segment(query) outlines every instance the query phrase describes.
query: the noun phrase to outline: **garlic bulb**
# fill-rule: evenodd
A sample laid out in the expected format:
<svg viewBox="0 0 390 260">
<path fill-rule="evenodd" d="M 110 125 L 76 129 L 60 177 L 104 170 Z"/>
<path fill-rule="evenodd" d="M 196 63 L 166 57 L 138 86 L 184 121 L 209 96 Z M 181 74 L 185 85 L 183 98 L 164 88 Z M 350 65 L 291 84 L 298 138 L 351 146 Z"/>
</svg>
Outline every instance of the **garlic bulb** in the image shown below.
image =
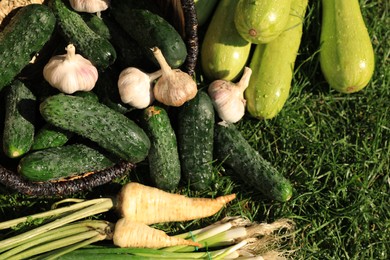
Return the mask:
<svg viewBox="0 0 390 260">
<path fill-rule="evenodd" d="M 57 55 L 52 57 L 45 66 L 43 70 L 43 75 L 45 79 L 50 85 L 67 94 L 71 94 L 77 91 L 88 91 L 92 90 L 96 83 L 98 78 L 98 72 L 96 67 L 91 62 L 80 55 L 75 53 L 76 51 L 73 44 L 69 44 L 66 48 L 67 53 L 63 55 Z"/>
<path fill-rule="evenodd" d="M 111 1 L 107 0 L 69 0 L 71 6 L 74 10 L 79 12 L 96 13 L 106 10 L 109 6 Z"/>
<path fill-rule="evenodd" d="M 245 67 L 243 75 L 238 83 L 233 83 L 229 81 L 225 80 L 216 80 L 211 83 L 208 88 L 208 93 L 212 100 L 214 107 L 217 112 L 219 117 L 224 121 L 228 123 L 236 123 L 245 115 L 246 101 L 244 98 L 244 91 L 248 86 L 250 78 L 252 71 L 249 67 Z"/>
<path fill-rule="evenodd" d="M 197 92 L 197 87 L 196 83 L 192 77 L 188 74 L 184 72 L 179 69 L 172 69 L 166 61 L 161 51 L 158 47 L 153 47 L 152 51 L 160 66 L 162 71 L 162 75 L 157 81 L 154 87 L 154 95 L 157 100 L 162 103 L 168 106 L 173 106 L 178 107 L 182 105 L 196 96 Z"/>
<path fill-rule="evenodd" d="M 118 81 L 118 88 L 121 99 L 123 103 L 129 104 L 134 107 L 139 109 L 143 109 L 147 107 L 154 101 L 153 88 L 153 84 L 154 80 L 161 76 L 161 70 L 149 74 L 142 71 L 134 67 L 130 67 L 125 69 L 120 73 Z"/>
</svg>

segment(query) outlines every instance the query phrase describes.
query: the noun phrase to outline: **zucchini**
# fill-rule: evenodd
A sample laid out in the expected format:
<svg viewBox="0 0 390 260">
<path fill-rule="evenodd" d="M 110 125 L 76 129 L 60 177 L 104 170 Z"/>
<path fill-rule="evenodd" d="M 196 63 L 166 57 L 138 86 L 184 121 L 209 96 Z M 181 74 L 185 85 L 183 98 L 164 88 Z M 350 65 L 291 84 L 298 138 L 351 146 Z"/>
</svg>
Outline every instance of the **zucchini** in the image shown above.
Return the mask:
<svg viewBox="0 0 390 260">
<path fill-rule="evenodd" d="M 234 171 L 242 180 L 245 184 L 256 189 L 269 199 L 284 202 L 289 200 L 292 195 L 292 186 L 289 180 L 284 177 L 271 163 L 263 158 L 248 142 L 234 124 L 216 124 L 215 129 L 215 158 Z"/>
<path fill-rule="evenodd" d="M 168 63 L 172 68 L 178 68 L 183 64 L 187 56 L 187 48 L 185 43 L 178 32 L 169 22 L 159 15 L 146 9 L 137 9 L 129 7 L 126 5 L 121 5 L 113 3 L 112 9 L 111 11 L 115 19 L 128 34 L 143 48 L 144 52 L 147 56 L 154 64 L 158 65 L 158 63 L 150 49 L 154 47 L 159 47 Z"/>
<path fill-rule="evenodd" d="M 87 59 L 91 61 L 98 69 L 103 70 L 112 64 L 113 64 L 116 59 L 116 51 L 108 39 L 105 38 L 94 32 L 86 23 L 83 19 L 82 16 L 72 9 L 67 0 L 66 4 L 64 0 L 50 0 L 49 4 L 57 18 L 59 29 L 64 38 L 75 45 L 77 51 Z"/>
<path fill-rule="evenodd" d="M 3 148 L 4 152 L 8 157 L 13 158 L 19 157 L 28 152 L 33 144 L 35 127 L 36 112 L 36 97 L 24 83 L 16 79 L 7 89 L 5 107 L 5 120 L 3 132 Z"/>
<path fill-rule="evenodd" d="M 23 68 L 27 66 L 35 54 L 41 50 L 51 37 L 55 27 L 56 21 L 55 17 L 49 8 L 44 5 L 32 4 L 27 6 L 20 8 L 0 34 L 0 90 L 12 82 L 17 75 L 21 72 Z"/>
<path fill-rule="evenodd" d="M 97 171 L 105 169 L 114 165 L 115 161 L 97 150 L 86 145 L 82 144 L 72 144 L 63 146 L 50 148 L 30 153 L 24 156 L 20 161 L 18 165 L 17 170 L 23 177 L 31 181 L 52 181 L 76 176 L 85 173 Z"/>
<path fill-rule="evenodd" d="M 210 98 L 205 91 L 199 90 L 195 98 L 185 103 L 180 109 L 178 116 L 178 140 L 179 154 L 181 163 L 183 179 L 189 184 L 192 189 L 197 190 L 205 190 L 210 187 L 213 179 L 213 166 L 212 168 L 213 154 L 214 131 L 215 115 L 214 108 Z"/>
<path fill-rule="evenodd" d="M 211 17 L 218 2 L 218 0 L 194 0 L 195 8 L 198 21 L 198 26 L 203 26 L 210 18 Z"/>
<path fill-rule="evenodd" d="M 150 146 L 150 140 L 143 130 L 133 121 L 124 115 L 98 102 L 75 96 L 62 94 L 58 94 L 47 98 L 40 105 L 40 112 L 44 119 L 49 123 L 61 128 L 78 134 L 95 142 L 108 151 L 129 162 L 136 163 L 144 160 L 148 153 Z"/>
<path fill-rule="evenodd" d="M 361 12 L 358 0 L 345 0 L 341 1 L 335 0 L 322 1 L 322 20 L 320 40 L 321 40 L 321 46 L 319 54 L 321 70 L 330 87 L 342 93 L 352 93 L 360 91 L 367 86 L 373 75 L 375 64 L 374 50 Z"/>
<path fill-rule="evenodd" d="M 201 46 L 200 57 L 200 64 L 205 76 L 210 80 L 222 79 L 231 80 L 237 79 L 244 67 L 250 55 L 251 44 L 242 38 L 237 31 L 234 24 L 234 11 L 238 1 L 226 0 L 221 0 L 218 4 L 211 20 L 208 26 Z"/>
<path fill-rule="evenodd" d="M 252 74 L 247 88 L 245 92 L 245 97 L 248 111 L 251 116 L 260 119 L 270 119 L 275 117 L 281 110 L 284 106 L 289 96 L 291 84 L 293 78 L 294 66 L 301 41 L 304 16 L 308 4 L 308 0 L 293 0 L 291 7 L 291 14 L 285 31 L 274 40 L 266 44 L 260 44 L 256 45 L 255 50 L 251 58 L 249 67 L 252 69 Z"/>
<path fill-rule="evenodd" d="M 181 175 L 181 169 L 180 165 L 176 135 L 171 124 L 170 119 L 165 109 L 158 106 L 150 106 L 144 110 L 143 121 L 144 128 L 151 142 L 150 150 L 148 155 L 149 171 L 152 183 L 158 188 L 165 190 L 173 190 L 178 187 Z"/>
<path fill-rule="evenodd" d="M 246 40 L 254 44 L 262 44 L 271 42 L 285 30 L 289 19 L 290 9 L 292 0 L 275 0 L 271 1 L 267 0 L 239 0 L 234 16 L 234 22 L 238 32 Z"/>
<path fill-rule="evenodd" d="M 74 135 L 73 132 L 68 131 L 52 125 L 48 123 L 46 123 L 38 130 L 34 137 L 34 141 L 32 145 L 31 150 L 40 150 L 49 148 L 62 146 L 66 144 L 73 135 Z"/>
</svg>

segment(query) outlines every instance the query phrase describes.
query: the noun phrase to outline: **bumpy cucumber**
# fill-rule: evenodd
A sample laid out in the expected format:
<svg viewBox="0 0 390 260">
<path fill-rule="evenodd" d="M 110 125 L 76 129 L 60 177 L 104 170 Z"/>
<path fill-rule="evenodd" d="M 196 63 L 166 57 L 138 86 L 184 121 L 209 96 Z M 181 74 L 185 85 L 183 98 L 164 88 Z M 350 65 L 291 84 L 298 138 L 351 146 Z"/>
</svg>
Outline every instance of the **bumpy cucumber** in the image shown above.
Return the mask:
<svg viewBox="0 0 390 260">
<path fill-rule="evenodd" d="M 98 171 L 113 166 L 116 162 L 99 151 L 83 144 L 73 144 L 58 147 L 50 148 L 30 153 L 24 156 L 19 162 L 17 170 L 22 176 L 31 181 L 45 181 L 56 180 L 79 175 L 83 173 Z"/>
<path fill-rule="evenodd" d="M 144 110 L 143 122 L 145 131 L 149 137 L 151 144 L 150 150 L 148 156 L 149 168 L 151 180 L 154 184 L 157 187 L 164 190 L 172 190 L 178 187 L 181 175 L 181 171 L 176 135 L 172 127 L 169 116 L 164 108 L 156 106 L 150 106 Z"/>
<path fill-rule="evenodd" d="M 58 147 L 66 144 L 69 140 L 74 134 L 74 133 L 57 127 L 52 125 L 48 123 L 46 123 L 38 130 L 34 138 L 34 141 L 32 145 L 31 150 L 40 150 L 54 147 Z"/>
<path fill-rule="evenodd" d="M 202 69 L 206 77 L 210 80 L 220 79 L 233 80 L 239 76 L 243 69 L 249 57 L 251 44 L 242 38 L 237 31 L 234 24 L 234 11 L 238 1 L 226 0 L 221 0 L 218 4 L 211 20 L 208 26 L 202 43 L 200 61 Z"/>
<path fill-rule="evenodd" d="M 292 195 L 292 185 L 271 163 L 263 158 L 247 141 L 236 127 L 232 124 L 227 125 L 217 124 L 215 127 L 215 157 L 226 166 L 230 167 L 235 173 L 237 173 L 246 185 L 253 187 L 264 194 L 267 198 L 284 202 L 289 200 Z"/>
<path fill-rule="evenodd" d="M 210 99 L 206 92 L 200 90 L 195 98 L 185 103 L 180 109 L 178 117 L 178 145 L 183 177 L 188 184 L 195 190 L 206 190 L 211 184 L 213 176 L 213 166 L 212 168 L 213 154 L 214 126 L 215 118 L 214 108 Z"/>
<path fill-rule="evenodd" d="M 0 90 L 4 87 L 11 83 L 14 78 L 19 74 L 26 65 L 28 65 L 34 54 L 42 49 L 46 42 L 48 42 L 53 33 L 55 27 L 56 21 L 55 17 L 49 8 L 44 5 L 31 4 L 20 9 L 11 20 L 9 24 L 0 33 Z"/>
<path fill-rule="evenodd" d="M 70 5 L 63 0 L 50 0 L 49 4 L 57 18 L 60 31 L 66 40 L 74 44 L 76 48 L 76 52 L 78 52 L 93 63 L 94 65 L 103 70 L 116 61 L 116 52 L 109 40 L 96 33 L 91 29 L 89 27 L 80 15 L 70 7 Z"/>
<path fill-rule="evenodd" d="M 341 1 L 335 0 L 322 1 L 321 49 L 320 50 L 320 63 L 322 72 L 330 87 L 342 93 L 352 93 L 360 91 L 367 86 L 373 75 L 375 67 L 375 56 L 370 36 L 364 21 L 359 4 L 358 0 L 345 0 Z"/>
<path fill-rule="evenodd" d="M 13 158 L 19 157 L 29 151 L 33 143 L 34 137 L 36 113 L 36 97 L 31 91 L 23 82 L 17 80 L 8 86 L 6 97 L 5 112 L 5 120 L 3 134 L 3 148 L 4 152 L 8 157 Z"/>
<path fill-rule="evenodd" d="M 145 54 L 156 64 L 158 64 L 150 49 L 154 47 L 159 47 L 168 63 L 171 67 L 176 68 L 183 64 L 187 56 L 187 48 L 185 43 L 176 29 L 166 20 L 157 14 L 145 9 L 137 9 L 129 8 L 125 5 L 116 5 L 114 3 L 111 11 L 115 19 L 121 26 L 144 50 Z"/>
<path fill-rule="evenodd" d="M 58 94 L 47 98 L 40 105 L 40 110 L 41 114 L 46 121 L 56 126 L 66 130 L 74 132 L 93 141 L 110 152 L 129 162 L 136 163 L 145 159 L 148 153 L 150 146 L 150 140 L 144 131 L 133 121 L 124 115 L 111 109 L 103 104 L 80 97 L 62 94 Z"/>
<path fill-rule="evenodd" d="M 270 119 L 276 116 L 284 106 L 289 96 L 294 71 L 294 67 L 299 48 L 301 42 L 303 22 L 306 9 L 308 4 L 308 0 L 293 0 L 291 7 L 291 14 L 285 31 L 274 40 L 266 44 L 261 44 L 257 45 L 251 59 L 249 67 L 252 69 L 252 74 L 247 88 L 245 92 L 245 97 L 247 101 L 247 110 L 251 116 L 261 119 Z"/>
<path fill-rule="evenodd" d="M 109 27 L 107 26 L 102 18 L 96 14 L 86 13 L 80 13 L 81 16 L 85 22 L 89 27 L 92 30 L 96 33 L 104 38 L 109 39 L 111 38 Z"/>
<path fill-rule="evenodd" d="M 234 16 L 234 20 L 237 30 L 244 39 L 255 44 L 261 44 L 270 42 L 280 35 L 286 28 L 290 12 L 291 0 L 275 0 L 271 1 L 267 0 L 239 0 Z"/>
</svg>

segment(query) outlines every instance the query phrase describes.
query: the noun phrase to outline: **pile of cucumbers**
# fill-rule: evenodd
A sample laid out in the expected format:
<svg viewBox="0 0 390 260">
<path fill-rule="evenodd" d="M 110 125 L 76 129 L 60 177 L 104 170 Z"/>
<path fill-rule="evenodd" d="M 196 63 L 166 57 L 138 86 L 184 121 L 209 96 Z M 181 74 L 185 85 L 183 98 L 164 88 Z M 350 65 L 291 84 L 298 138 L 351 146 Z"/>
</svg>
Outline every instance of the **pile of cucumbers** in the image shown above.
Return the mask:
<svg viewBox="0 0 390 260">
<path fill-rule="evenodd" d="M 291 183 L 253 148 L 248 143 L 234 124 L 220 124 L 208 94 L 200 87 L 196 97 L 176 109 L 156 102 L 142 111 L 121 102 L 117 87 L 118 75 L 122 69 L 132 66 L 150 72 L 158 70 L 158 64 L 149 49 L 158 45 L 171 68 L 179 68 L 186 62 L 187 48 L 182 34 L 166 20 L 158 8 L 149 1 L 115 0 L 109 9 L 100 15 L 74 12 L 66 0 L 49 0 L 47 5 L 30 4 L 18 10 L 0 34 L 0 96 L 4 104 L 0 111 L 2 134 L 2 148 L 1 161 L 12 164 L 15 171 L 29 181 L 40 182 L 64 180 L 87 173 L 107 169 L 123 161 L 137 164 L 143 162 L 148 165 L 148 178 L 154 186 L 166 190 L 173 190 L 183 183 L 195 190 L 206 190 L 213 186 L 216 176 L 214 166 L 218 163 L 233 170 L 243 181 L 273 200 L 288 201 L 294 192 Z M 308 4 L 308 0 L 275 1 L 219 0 L 197 0 L 195 3 L 199 24 L 207 29 L 202 39 L 198 75 L 204 75 L 207 82 L 215 79 L 236 80 L 246 65 L 252 68 L 252 76 L 245 94 L 249 114 L 257 118 L 272 118 L 280 111 L 288 97 L 294 70 L 294 64 L 301 40 L 304 17 Z M 348 64 L 352 59 L 340 49 L 348 46 L 333 42 L 326 36 L 336 33 L 347 43 L 351 40 L 339 24 L 356 18 L 353 34 L 364 34 L 364 27 L 358 7 L 348 0 L 354 9 L 345 16 L 349 19 L 339 18 L 335 13 L 346 12 L 347 6 L 336 0 L 324 4 L 323 31 L 324 47 L 321 51 L 321 62 L 324 74 L 331 85 L 342 92 L 351 93 L 362 89 L 369 79 L 372 65 L 370 49 L 365 48 L 358 51 L 365 60 L 368 73 L 360 73 L 359 82 L 352 82 L 349 75 L 354 72 Z M 62 54 L 67 43 L 73 43 L 79 53 L 92 62 L 99 70 L 99 78 L 94 89 L 89 92 L 77 92 L 71 95 L 62 93 L 51 87 L 42 77 L 43 66 L 54 54 Z M 255 28 L 253 20 L 259 13 L 269 18 Z M 367 46 L 371 43 L 363 39 L 362 44 Z M 341 67 L 333 66 L 340 62 L 344 63 Z M 337 73 L 331 70 L 338 67 Z"/>
</svg>

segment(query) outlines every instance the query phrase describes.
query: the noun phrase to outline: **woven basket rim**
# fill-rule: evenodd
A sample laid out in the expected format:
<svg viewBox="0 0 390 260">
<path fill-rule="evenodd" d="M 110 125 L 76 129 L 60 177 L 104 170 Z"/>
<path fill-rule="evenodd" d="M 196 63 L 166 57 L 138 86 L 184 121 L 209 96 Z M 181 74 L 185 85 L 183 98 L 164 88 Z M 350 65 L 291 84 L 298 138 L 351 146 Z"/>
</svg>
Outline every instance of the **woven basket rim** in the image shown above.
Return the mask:
<svg viewBox="0 0 390 260">
<path fill-rule="evenodd" d="M 111 167 L 100 171 L 95 172 L 84 177 L 63 181 L 53 182 L 49 181 L 43 182 L 35 182 L 24 179 L 21 175 L 7 168 L 0 164 L 0 183 L 4 185 L 8 188 L 27 195 L 34 196 L 43 196 L 47 197 L 54 196 L 61 196 L 73 194 L 93 188 L 110 182 L 114 179 L 124 175 L 133 169 L 135 165 L 129 162 L 123 162 L 123 161 Z M 185 21 L 185 31 L 186 35 L 185 40 L 187 47 L 187 57 L 184 64 L 182 66 L 183 70 L 193 77 L 197 61 L 198 53 L 198 36 L 197 32 L 198 26 L 194 0 L 181 0 Z M 26 0 L 16 1 L 13 2 L 33 2 Z M 45 2 L 45 0 L 36 0 L 35 2 Z"/>
</svg>

